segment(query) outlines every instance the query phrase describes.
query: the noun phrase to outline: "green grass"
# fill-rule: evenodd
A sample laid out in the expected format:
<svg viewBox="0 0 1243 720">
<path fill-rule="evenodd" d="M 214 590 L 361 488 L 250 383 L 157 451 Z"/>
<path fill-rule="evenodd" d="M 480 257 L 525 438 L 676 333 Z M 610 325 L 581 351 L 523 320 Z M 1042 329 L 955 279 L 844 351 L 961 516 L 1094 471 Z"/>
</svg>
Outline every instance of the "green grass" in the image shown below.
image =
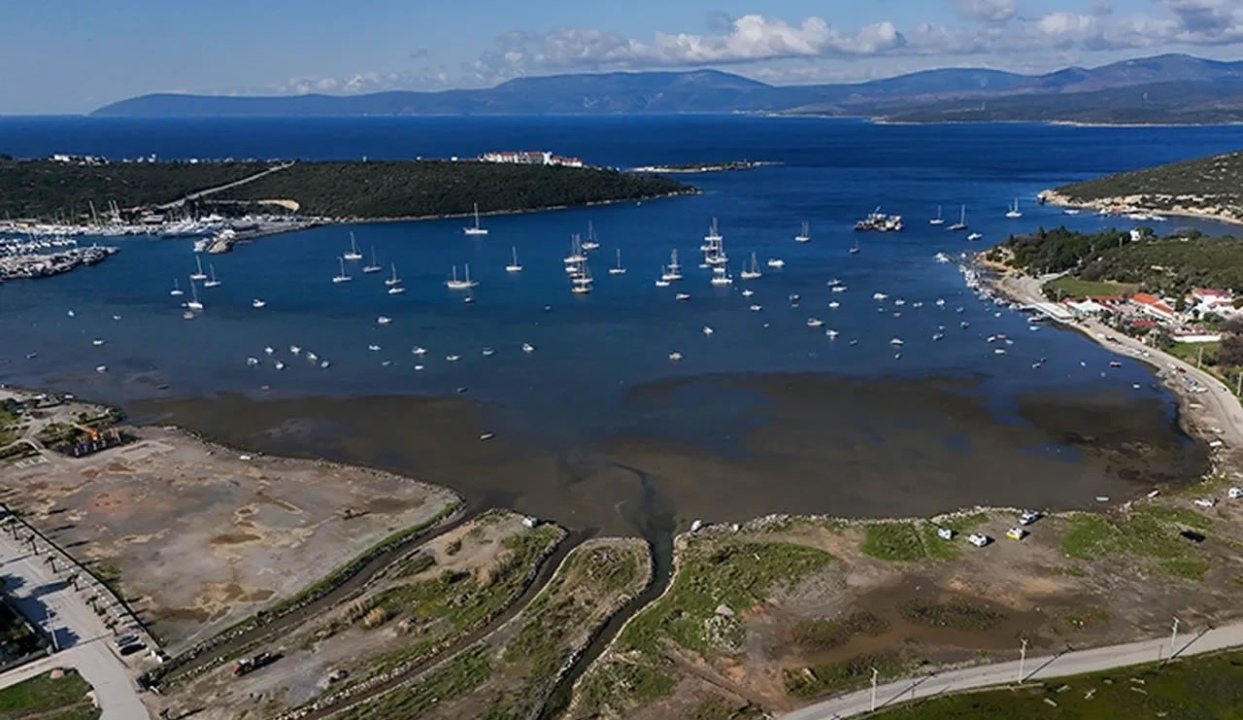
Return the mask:
<svg viewBox="0 0 1243 720">
<path fill-rule="evenodd" d="M 1174 342 L 1165 352 L 1194 365 L 1200 360 L 1202 355 L 1203 365 L 1208 366 L 1216 365 L 1216 361 L 1220 346 L 1220 342 L 1206 343 L 1192 343 Z"/>
<path fill-rule="evenodd" d="M 1193 544 L 1178 534 L 1184 525 L 1206 531 L 1211 525 L 1211 520 L 1191 510 L 1151 506 L 1146 506 L 1133 511 L 1127 517 L 1117 520 L 1101 515 L 1082 514 L 1073 516 L 1062 539 L 1062 552 L 1069 557 L 1083 560 L 1124 555 L 1149 560 L 1160 570 L 1171 576 L 1194 580 L 1202 579 L 1211 566 Z"/>
<path fill-rule="evenodd" d="M 1159 669 L 1151 665 L 1069 678 L 1021 688 L 999 690 L 936 698 L 880 713 L 876 720 L 993 720 L 997 718 L 1021 718 L 1025 720 L 1098 720 L 1164 718 L 1171 720 L 1238 720 L 1243 717 L 1243 653 L 1232 653 L 1183 659 Z"/>
<path fill-rule="evenodd" d="M 1067 275 L 1048 282 L 1043 287 L 1043 291 L 1046 296 L 1054 300 L 1067 298 L 1080 299 L 1090 296 L 1103 296 L 1118 295 L 1136 292 L 1136 286 L 1104 281 L 1090 281 Z"/>
<path fill-rule="evenodd" d="M 581 710 L 580 717 L 593 717 L 607 708 L 612 708 L 617 716 L 626 717 L 630 707 L 642 705 L 669 696 L 673 691 L 679 679 L 678 669 L 666 658 L 643 655 L 634 658 L 612 659 L 596 664 L 583 679 L 579 694 Z"/>
<path fill-rule="evenodd" d="M 24 718 L 37 716 L 43 720 L 93 720 L 101 714 L 91 703 L 86 694 L 92 689 L 75 671 L 69 670 L 61 678 L 52 679 L 49 674 L 44 674 L 0 690 L 0 718 L 7 720 L 20 720 Z"/>
<path fill-rule="evenodd" d="M 943 560 L 953 560 L 958 558 L 963 550 L 964 537 L 988 521 L 989 517 L 987 513 L 980 512 L 971 514 L 960 514 L 944 518 L 939 522 L 926 522 L 920 524 L 920 531 L 924 546 L 930 558 Z M 944 540 L 937 535 L 938 527 L 945 527 L 954 531 L 955 535 L 952 540 Z"/>
<path fill-rule="evenodd" d="M 784 671 L 784 683 L 786 691 L 793 697 L 807 702 L 828 694 L 835 694 L 862 687 L 871 681 L 873 667 L 877 670 L 880 678 L 890 678 L 902 675 L 910 665 L 896 652 L 887 651 L 877 654 L 860 656 L 841 662 L 817 665 L 801 669 L 788 669 Z"/>
<path fill-rule="evenodd" d="M 900 614 L 910 622 L 930 627 L 947 628 L 962 631 L 981 631 L 991 629 L 1006 618 L 1005 614 L 996 610 L 961 599 L 942 603 L 913 599 L 902 604 L 899 609 Z"/>
<path fill-rule="evenodd" d="M 662 641 L 671 641 L 691 650 L 707 653 L 715 644 L 707 628 L 710 620 L 723 626 L 718 637 L 736 641 L 745 632 L 737 618 L 726 618 L 715 614 L 718 605 L 724 605 L 737 614 L 761 603 L 780 585 L 796 582 L 835 563 L 835 557 L 821 550 L 789 543 L 738 543 L 725 541 L 703 541 L 701 546 L 689 548 L 683 556 L 681 565 L 671 587 L 661 599 L 646 608 L 629 623 L 619 639 L 621 650 L 634 649 L 657 654 Z"/>
<path fill-rule="evenodd" d="M 6 445 L 16 440 L 18 436 L 17 430 L 18 416 L 8 409 L 4 407 L 0 407 L 0 446 Z"/>
<path fill-rule="evenodd" d="M 928 554 L 916 525 L 911 522 L 883 522 L 867 524 L 861 551 L 865 554 L 882 560 L 899 561 L 913 561 L 925 558 Z"/>
<path fill-rule="evenodd" d="M 749 703 L 730 702 L 720 697 L 712 697 L 701 701 L 694 707 L 688 720 L 759 720 L 768 716 L 763 709 Z"/>
<path fill-rule="evenodd" d="M 477 688 L 487 681 L 492 673 L 488 653 L 482 648 L 475 648 L 457 656 L 425 677 L 423 681 L 416 684 L 403 686 L 368 703 L 351 709 L 338 716 L 338 720 L 394 720 L 400 718 L 417 718 L 437 704 L 453 700 Z"/>
</svg>

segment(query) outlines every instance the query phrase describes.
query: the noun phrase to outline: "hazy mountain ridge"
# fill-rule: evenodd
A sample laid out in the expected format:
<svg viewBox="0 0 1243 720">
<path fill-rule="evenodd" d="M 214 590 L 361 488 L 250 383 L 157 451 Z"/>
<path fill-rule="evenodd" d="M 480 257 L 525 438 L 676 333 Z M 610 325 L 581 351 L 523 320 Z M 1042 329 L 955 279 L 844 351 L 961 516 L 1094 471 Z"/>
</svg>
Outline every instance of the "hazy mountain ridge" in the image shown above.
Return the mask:
<svg viewBox="0 0 1243 720">
<path fill-rule="evenodd" d="M 1072 67 L 1037 76 L 980 68 L 932 69 L 863 83 L 777 86 L 714 69 L 679 72 L 622 72 L 517 78 L 487 89 L 465 89 L 434 92 L 396 91 L 350 96 L 315 95 L 252 97 L 154 94 L 123 100 L 98 109 L 93 115 L 118 116 L 476 115 L 686 113 L 759 112 L 873 117 L 912 122 L 1008 120 L 1056 120 L 1089 122 L 1190 123 L 1243 121 L 1243 62 L 1217 62 L 1184 55 L 1163 55 L 1115 63 L 1091 69 Z"/>
</svg>

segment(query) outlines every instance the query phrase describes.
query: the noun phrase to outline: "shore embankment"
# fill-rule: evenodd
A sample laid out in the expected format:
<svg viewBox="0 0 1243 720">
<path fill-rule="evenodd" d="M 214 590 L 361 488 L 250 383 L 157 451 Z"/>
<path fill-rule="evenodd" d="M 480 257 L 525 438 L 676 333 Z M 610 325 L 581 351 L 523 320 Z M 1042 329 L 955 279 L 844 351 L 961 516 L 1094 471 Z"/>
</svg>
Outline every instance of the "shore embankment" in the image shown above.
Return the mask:
<svg viewBox="0 0 1243 720">
<path fill-rule="evenodd" d="M 1036 196 L 1046 204 L 1058 207 L 1085 209 L 1112 215 L 1139 213 L 1190 218 L 1243 226 L 1243 215 L 1234 209 L 1220 205 L 1204 206 L 1184 204 L 1192 198 L 1153 194 L 1140 194 L 1106 197 L 1088 200 L 1073 198 L 1054 189 L 1046 189 Z M 1152 203 L 1153 198 L 1162 199 L 1162 203 Z"/>
</svg>

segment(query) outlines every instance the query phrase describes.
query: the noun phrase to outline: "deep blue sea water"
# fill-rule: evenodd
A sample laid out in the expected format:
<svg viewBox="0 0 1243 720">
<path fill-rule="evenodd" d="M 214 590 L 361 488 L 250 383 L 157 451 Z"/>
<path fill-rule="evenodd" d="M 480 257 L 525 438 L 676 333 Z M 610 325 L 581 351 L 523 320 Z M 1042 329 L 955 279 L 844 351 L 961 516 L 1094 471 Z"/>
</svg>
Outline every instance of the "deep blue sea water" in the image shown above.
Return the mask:
<svg viewBox="0 0 1243 720">
<path fill-rule="evenodd" d="M 1012 233 L 1062 224 L 1085 230 L 1135 223 L 1036 206 L 1035 193 L 1059 183 L 1236 148 L 1243 143 L 1243 128 L 1088 128 L 1026 124 L 906 126 L 823 119 L 683 116 L 624 118 L 338 118 L 145 120 L 86 118 L 0 118 L 0 152 L 29 157 L 61 152 L 123 157 L 389 158 L 473 156 L 492 149 L 548 149 L 608 167 L 745 159 L 783 163 L 748 171 L 681 176 L 705 191 L 696 197 L 485 219 L 488 237 L 465 237 L 460 220 L 326 227 L 268 238 L 209 259 L 224 285 L 200 292 L 207 310 L 188 321 L 168 289 L 194 270 L 189 240 L 117 239 L 123 251 L 102 265 L 51 279 L 0 284 L 0 382 L 62 389 L 114 401 L 156 396 L 194 396 L 226 391 L 340 395 L 450 393 L 465 385 L 513 426 L 538 424 L 556 436 L 574 437 L 629 428 L 619 391 L 660 378 L 735 371 L 808 371 L 849 376 L 979 375 L 998 402 L 1033 389 L 1087 386 L 1150 394 L 1151 373 L 1135 361 L 1109 371 L 1110 355 L 1075 333 L 1048 328 L 1031 333 L 1024 316 L 983 303 L 966 290 L 955 265 L 935 263 L 934 254 L 978 250 Z M 572 232 L 584 232 L 590 220 L 603 243 L 592 259 L 595 293 L 573 297 L 561 263 Z M 363 275 L 354 263 L 349 284 L 330 283 L 351 230 L 365 255 L 374 247 L 381 265 L 396 264 L 408 290 L 403 296 L 387 296 L 382 274 Z M 736 280 L 732 289 L 714 289 L 697 265 L 699 240 L 711 218 L 718 218 Z M 962 203 L 984 240 L 975 244 L 926 222 L 940 204 L 953 217 Z M 894 234 L 855 234 L 852 223 L 878 206 L 907 218 L 907 230 Z M 740 398 L 719 397 L 685 405 L 686 423 L 725 422 Z M 452 266 L 468 264 L 479 283 L 472 305 L 442 285 Z M 750 253 L 785 259 L 785 268 L 748 283 L 736 277 Z M 675 247 L 686 265 L 685 281 L 657 289 L 652 282 Z M 294 343 L 333 362 L 325 371 L 289 354 Z M 1016 340 L 1003 357 L 984 338 L 998 332 Z M 841 332 L 835 342 L 805 324 L 810 316 Z M 803 220 L 811 222 L 813 242 L 803 245 L 792 241 Z M 1003 218 L 1008 202 L 1018 197 L 1025 215 L 1017 220 Z M 607 275 L 619 247 L 628 274 Z M 278 372 L 263 347 L 272 346 L 289 367 Z M 505 273 L 514 246 L 525 270 Z M 894 336 L 906 341 L 899 360 L 889 342 Z M 831 293 L 830 279 L 842 280 L 849 291 Z M 1220 231 L 1207 222 L 1168 222 Z M 416 344 L 429 349 L 423 360 L 410 354 Z M 256 296 L 269 302 L 261 311 L 249 307 Z M 264 360 L 258 369 L 245 365 L 248 355 Z M 690 302 L 674 302 L 678 291 L 691 293 Z M 887 304 L 872 300 L 875 291 L 890 295 Z M 792 292 L 802 295 L 797 309 L 786 299 Z M 946 339 L 932 341 L 942 324 Z M 847 253 L 857 239 L 863 252 Z"/>
</svg>

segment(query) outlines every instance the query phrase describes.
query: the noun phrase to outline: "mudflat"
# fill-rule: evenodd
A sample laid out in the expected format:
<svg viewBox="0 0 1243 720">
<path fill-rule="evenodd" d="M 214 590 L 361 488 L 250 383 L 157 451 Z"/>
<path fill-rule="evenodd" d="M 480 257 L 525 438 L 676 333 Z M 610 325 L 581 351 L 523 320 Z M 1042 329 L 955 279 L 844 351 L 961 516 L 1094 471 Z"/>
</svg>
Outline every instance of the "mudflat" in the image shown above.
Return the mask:
<svg viewBox="0 0 1243 720">
<path fill-rule="evenodd" d="M 172 653 L 309 586 L 390 534 L 429 521 L 459 500 L 451 491 L 387 473 L 320 462 L 248 455 L 208 443 L 179 430 L 150 427 L 136 429 L 137 442 L 78 460 L 45 451 L 46 462 L 28 467 L 0 466 L 0 486 L 7 498 L 15 499 L 49 536 L 105 577 L 118 578 L 122 593 L 138 611 L 146 613 Z"/>
</svg>

